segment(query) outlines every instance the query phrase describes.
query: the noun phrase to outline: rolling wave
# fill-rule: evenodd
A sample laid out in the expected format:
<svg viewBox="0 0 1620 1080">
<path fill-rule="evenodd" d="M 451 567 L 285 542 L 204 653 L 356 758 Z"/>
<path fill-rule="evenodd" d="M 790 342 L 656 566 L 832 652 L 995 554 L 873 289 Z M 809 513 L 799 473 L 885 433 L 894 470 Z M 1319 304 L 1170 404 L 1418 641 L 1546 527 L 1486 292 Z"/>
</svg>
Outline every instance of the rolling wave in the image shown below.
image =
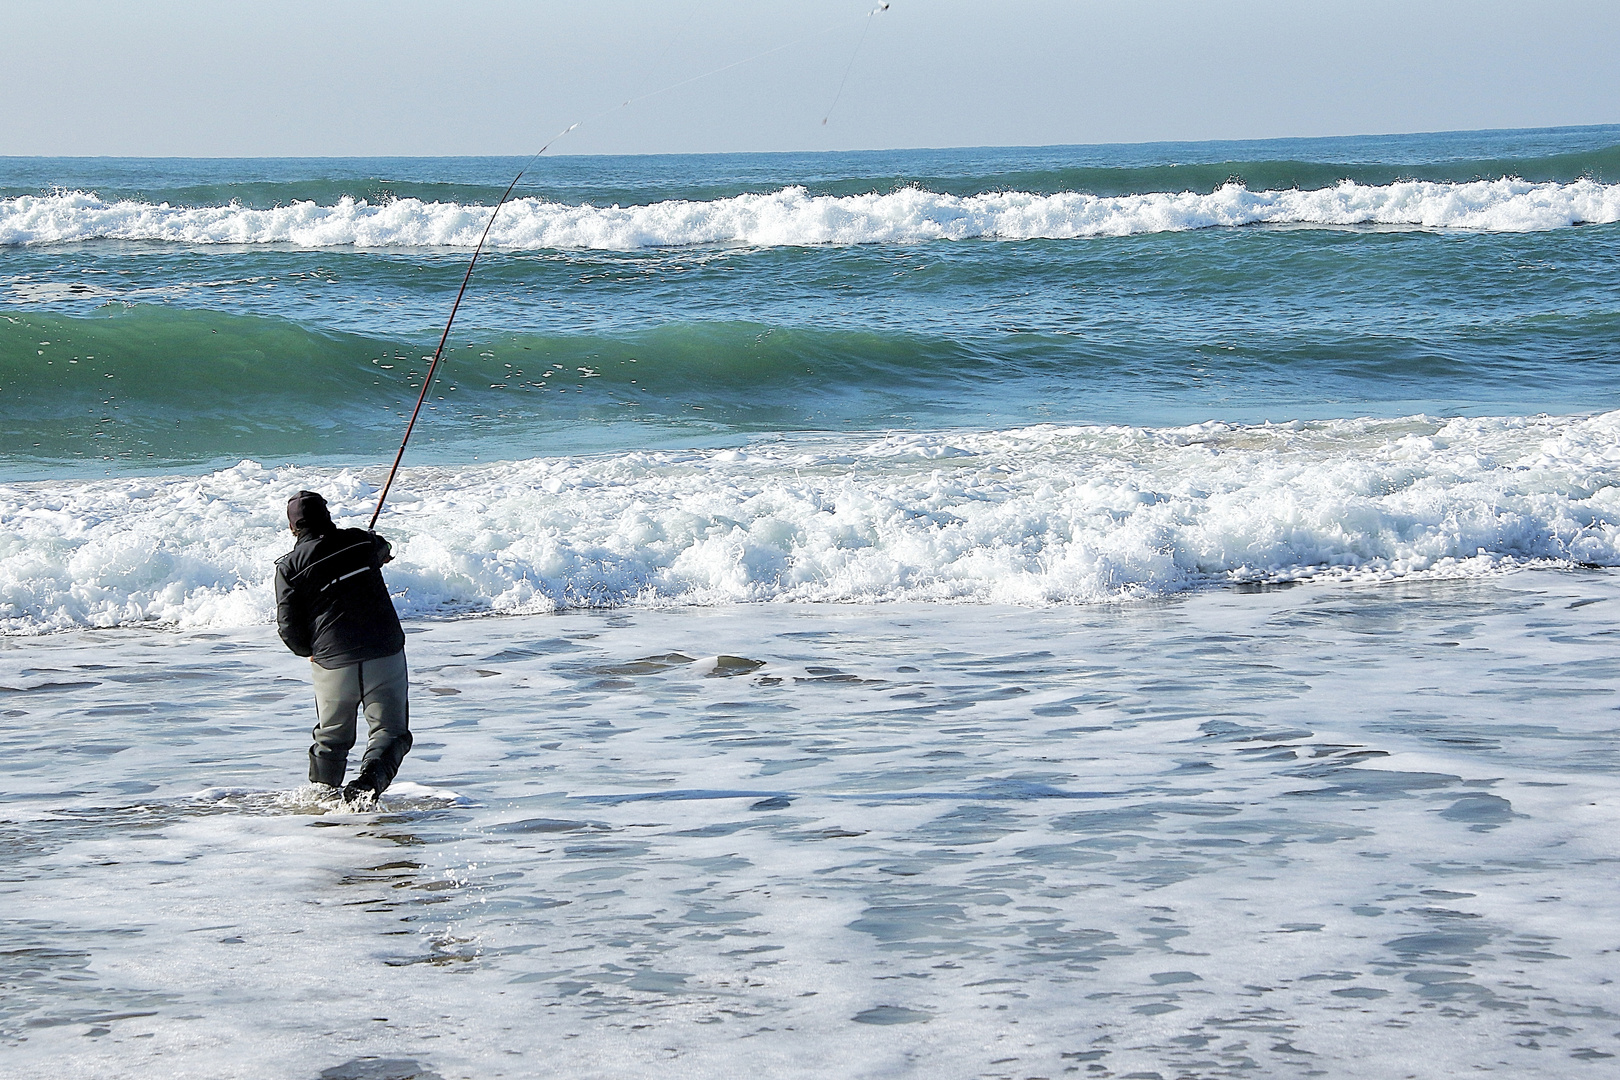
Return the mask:
<svg viewBox="0 0 1620 1080">
<path fill-rule="evenodd" d="M 1605 395 L 1616 320 L 1611 312 L 1571 312 L 1498 326 L 1472 316 L 1464 334 L 1409 328 L 1399 335 L 1326 326 L 1303 340 L 1283 335 L 1231 344 L 1195 338 L 1190 345 L 1138 324 L 1104 334 L 845 327 L 712 318 L 567 333 L 474 330 L 452 339 L 415 446 L 438 459 L 504 458 L 612 447 L 687 444 L 757 432 L 1004 427 L 1050 419 L 1138 421 L 1146 411 L 1160 423 L 1319 415 L 1324 397 L 1346 412 L 1576 411 L 1591 394 Z M 370 461 L 393 446 L 418 394 L 434 340 L 340 331 L 277 317 L 114 301 L 83 315 L 0 310 L 0 469 L 35 477 L 76 461 L 105 459 L 143 467 L 259 459 Z"/>
<path fill-rule="evenodd" d="M 1466 182 L 1403 181 L 1377 186 L 1348 181 L 1318 189 L 1256 190 L 1231 182 L 1205 195 L 1192 191 L 1106 196 L 1070 191 L 1046 194 L 1014 190 L 959 196 L 910 187 L 884 194 L 815 195 L 802 185 L 703 201 L 675 200 L 632 206 L 567 205 L 529 197 L 509 203 L 490 235 L 493 246 L 509 250 L 583 249 L 622 250 L 699 245 L 788 246 L 917 243 L 942 240 L 1076 239 L 1255 225 L 1358 226 L 1524 232 L 1620 221 L 1620 186 L 1586 178 L 1567 183 L 1501 179 Z M 402 198 L 377 203 L 345 197 L 328 206 L 307 200 L 265 210 L 237 205 L 185 207 L 126 200 L 106 201 L 85 191 L 0 199 L 0 247 L 112 240 L 208 245 L 281 245 L 383 249 L 471 248 L 488 222 L 489 206 Z"/>
<path fill-rule="evenodd" d="M 394 440 L 421 387 L 432 345 L 312 328 L 284 319 L 145 305 L 112 305 L 91 318 L 40 312 L 0 316 L 0 416 L 9 437 L 3 455 L 14 460 L 213 461 L 242 455 L 372 457 Z M 594 426 L 651 421 L 782 429 L 835 426 L 846 418 L 901 404 L 922 408 L 930 397 L 963 395 L 983 379 L 982 354 L 969 343 L 918 334 L 828 329 L 797 329 L 741 322 L 675 324 L 616 335 L 501 334 L 478 342 L 454 341 L 427 405 L 434 420 L 422 439 L 469 446 L 505 438 L 502 456 L 533 451 L 528 440 L 561 424 Z M 1038 345 L 1026 345 L 1018 367 L 1052 365 Z"/>
</svg>

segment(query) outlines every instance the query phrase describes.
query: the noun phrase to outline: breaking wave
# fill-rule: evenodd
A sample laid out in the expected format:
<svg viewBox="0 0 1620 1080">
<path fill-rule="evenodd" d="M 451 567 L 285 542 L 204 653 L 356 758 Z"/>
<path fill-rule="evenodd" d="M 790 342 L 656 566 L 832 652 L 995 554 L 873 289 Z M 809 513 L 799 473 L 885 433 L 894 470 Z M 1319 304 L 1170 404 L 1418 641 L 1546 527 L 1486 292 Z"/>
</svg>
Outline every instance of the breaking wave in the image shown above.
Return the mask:
<svg viewBox="0 0 1620 1080">
<path fill-rule="evenodd" d="M 886 193 L 817 196 L 801 186 L 703 201 L 673 200 L 635 206 L 568 205 L 535 198 L 516 199 L 502 212 L 490 237 L 495 247 L 511 250 L 566 249 L 626 250 L 691 245 L 801 246 L 969 240 L 1073 239 L 1265 224 L 1333 227 L 1360 226 L 1524 232 L 1620 221 L 1620 186 L 1590 179 L 1539 183 L 1511 178 L 1468 182 L 1405 181 L 1373 186 L 1350 181 L 1312 190 L 1252 190 L 1232 182 L 1213 191 L 1102 196 L 1069 191 L 1050 194 L 1010 191 L 960 196 L 912 188 Z M 267 209 L 237 205 L 185 207 L 126 200 L 106 201 L 89 192 L 75 191 L 0 199 L 0 244 L 10 246 L 109 240 L 202 244 L 380 248 L 469 248 L 477 242 L 491 209 L 481 205 L 402 198 L 375 203 L 345 197 L 328 206 L 305 200 Z"/>
<path fill-rule="evenodd" d="M 623 453 L 409 470 L 397 484 L 382 526 L 399 555 L 387 573 L 402 615 L 544 612 L 571 607 L 762 602 L 982 601 L 1033 604 L 1114 602 L 1236 582 L 1478 576 L 1529 565 L 1620 565 L 1620 411 L 1595 417 L 1362 420 L 1247 426 L 1214 423 L 1175 429 L 1043 426 L 1002 431 L 761 441 L 741 449 Z M 0 630 L 22 634 L 119 625 L 230 626 L 270 620 L 272 561 L 288 548 L 284 499 L 299 487 L 324 491 L 343 525 L 364 525 L 382 470 L 271 468 L 247 462 L 203 476 L 0 485 Z"/>
</svg>

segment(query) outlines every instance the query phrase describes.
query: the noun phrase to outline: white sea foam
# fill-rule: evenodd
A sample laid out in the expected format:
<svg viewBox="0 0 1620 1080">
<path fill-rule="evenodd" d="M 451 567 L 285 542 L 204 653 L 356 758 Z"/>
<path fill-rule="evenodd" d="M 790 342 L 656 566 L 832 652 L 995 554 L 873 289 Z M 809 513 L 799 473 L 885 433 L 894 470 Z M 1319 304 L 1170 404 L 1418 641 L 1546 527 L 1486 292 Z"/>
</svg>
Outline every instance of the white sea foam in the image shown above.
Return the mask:
<svg viewBox="0 0 1620 1080">
<path fill-rule="evenodd" d="M 388 576 L 402 614 L 541 612 L 559 608 L 670 603 L 960 601 L 1042 604 L 1116 601 L 1235 581 L 1480 575 L 1546 560 L 1620 566 L 1620 412 L 1586 418 L 1403 419 L 1161 429 L 1044 426 L 1010 431 L 764 442 L 735 450 L 625 453 L 407 471 L 396 486 L 381 529 L 396 545 Z M 272 618 L 272 561 L 289 547 L 284 499 L 301 486 L 326 492 L 344 525 L 364 525 L 379 473 L 331 469 L 271 469 L 247 462 L 206 476 L 0 485 L 0 628 L 15 634 L 153 622 L 184 627 L 248 625 Z"/>
<path fill-rule="evenodd" d="M 1502 179 L 1466 183 L 1404 182 L 1375 187 L 1349 182 L 1318 190 L 1253 191 L 1234 183 L 1209 194 L 1186 192 L 1104 197 L 1072 192 L 1049 194 L 1000 192 L 961 197 L 910 188 L 886 194 L 815 197 L 799 186 L 708 201 L 675 200 L 637 207 L 566 205 L 533 198 L 511 201 L 495 223 L 490 243 L 506 249 L 580 248 L 622 250 L 699 244 L 790 245 L 896 243 L 979 238 L 1011 240 L 1111 236 L 1269 223 L 1333 226 L 1371 225 L 1520 232 L 1620 221 L 1620 186 L 1584 179 L 1569 184 Z M 376 204 L 346 198 L 329 207 L 306 201 L 264 210 L 233 205 L 196 208 L 104 199 L 77 191 L 0 200 L 0 246 L 110 239 L 212 244 L 292 244 L 310 247 L 351 246 L 374 248 L 473 247 L 488 221 L 489 207 L 402 199 Z"/>
<path fill-rule="evenodd" d="M 78 633 L 3 642 L 0 683 L 50 678 L 55 688 L 0 695 L 0 872 L 4 872 L 2 1075 L 116 1080 L 563 1076 L 572 1080 L 1113 1075 L 1281 1080 L 1496 1075 L 1522 1080 L 1597 1079 L 1615 1043 L 1614 866 L 1620 844 L 1613 646 L 1620 629 L 1620 574 L 1584 573 L 1396 590 L 1335 588 L 1195 597 L 1149 610 L 809 605 L 432 622 L 410 637 L 414 747 L 378 813 L 305 786 L 310 672 L 263 626 L 232 632 Z M 717 679 L 668 658 L 716 650 L 753 658 L 758 672 Z"/>
</svg>

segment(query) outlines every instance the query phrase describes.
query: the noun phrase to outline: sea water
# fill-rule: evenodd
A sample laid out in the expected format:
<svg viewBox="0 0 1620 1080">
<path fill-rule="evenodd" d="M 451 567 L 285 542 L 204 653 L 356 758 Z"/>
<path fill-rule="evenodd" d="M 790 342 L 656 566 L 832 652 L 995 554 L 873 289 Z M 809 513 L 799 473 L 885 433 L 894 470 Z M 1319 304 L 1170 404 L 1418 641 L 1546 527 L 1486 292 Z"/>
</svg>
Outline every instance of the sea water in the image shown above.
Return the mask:
<svg viewBox="0 0 1620 1080">
<path fill-rule="evenodd" d="M 379 529 L 395 543 L 388 578 L 408 630 L 416 748 L 377 809 L 346 807 L 303 785 L 308 669 L 275 640 L 270 579 L 292 490 L 325 491 L 342 525 L 365 524 L 474 242 L 515 160 L 0 160 L 0 558 L 0 1073 L 376 1078 L 566 1075 L 1266 1076 L 1603 1075 L 1620 1043 L 1614 924 L 1619 413 L 1620 127 L 1276 142 L 810 155 L 541 159 L 499 218 Z"/>
</svg>

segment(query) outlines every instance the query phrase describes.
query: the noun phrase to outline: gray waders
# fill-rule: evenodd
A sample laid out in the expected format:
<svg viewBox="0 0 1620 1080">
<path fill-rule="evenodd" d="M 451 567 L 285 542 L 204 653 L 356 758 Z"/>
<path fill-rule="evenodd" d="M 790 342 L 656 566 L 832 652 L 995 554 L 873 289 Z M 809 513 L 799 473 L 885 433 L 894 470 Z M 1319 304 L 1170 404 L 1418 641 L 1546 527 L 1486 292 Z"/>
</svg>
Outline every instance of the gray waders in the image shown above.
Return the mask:
<svg viewBox="0 0 1620 1080">
<path fill-rule="evenodd" d="M 311 663 L 318 717 L 310 750 L 309 781 L 342 787 L 349 753 L 356 739 L 357 711 L 363 706 L 368 728 L 368 739 L 358 777 L 380 794 L 390 785 L 413 741 L 408 726 L 408 679 L 404 650 L 392 655 L 334 669 Z"/>
</svg>

